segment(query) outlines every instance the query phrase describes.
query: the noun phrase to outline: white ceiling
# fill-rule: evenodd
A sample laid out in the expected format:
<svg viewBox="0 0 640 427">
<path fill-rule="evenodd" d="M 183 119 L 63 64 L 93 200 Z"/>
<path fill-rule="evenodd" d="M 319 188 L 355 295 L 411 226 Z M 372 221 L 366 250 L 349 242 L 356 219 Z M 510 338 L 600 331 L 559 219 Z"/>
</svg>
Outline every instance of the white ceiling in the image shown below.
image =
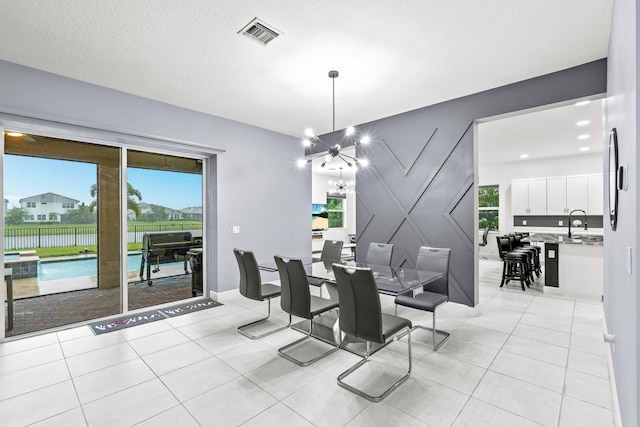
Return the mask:
<svg viewBox="0 0 640 427">
<path fill-rule="evenodd" d="M 577 105 L 573 102 L 566 105 L 533 112 L 528 112 L 479 124 L 478 129 L 478 164 L 483 165 L 524 161 L 540 160 L 550 158 L 587 155 L 601 152 L 605 141 L 602 124 L 602 99 L 594 99 L 586 105 Z M 582 135 L 588 135 L 587 139 L 578 139 Z M 589 151 L 579 151 L 584 147 L 588 147 Z M 589 124 L 576 124 L 587 120 Z M 522 159 L 520 155 L 527 155 L 527 159 Z"/>
<path fill-rule="evenodd" d="M 347 1 L 329 0 L 215 0 L 159 0 L 113 1 L 90 0 L 0 0 L 0 58 L 5 60 L 299 137 L 307 126 L 322 134 L 331 130 L 331 82 L 326 73 L 333 68 L 341 73 L 336 82 L 336 129 L 362 123 L 607 57 L 612 0 L 353 0 Z M 265 47 L 237 33 L 256 16 L 283 34 Z"/>
</svg>

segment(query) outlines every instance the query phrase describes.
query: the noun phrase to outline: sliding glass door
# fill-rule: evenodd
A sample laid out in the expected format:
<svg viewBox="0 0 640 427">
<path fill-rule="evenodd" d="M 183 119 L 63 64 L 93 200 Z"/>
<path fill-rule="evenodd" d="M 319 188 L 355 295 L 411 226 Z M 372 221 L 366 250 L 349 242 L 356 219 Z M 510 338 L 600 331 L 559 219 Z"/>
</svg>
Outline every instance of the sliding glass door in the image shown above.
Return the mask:
<svg viewBox="0 0 640 427">
<path fill-rule="evenodd" d="M 4 135 L 4 253 L 5 274 L 11 273 L 13 296 L 5 295 L 6 336 L 19 335 L 87 321 L 142 308 L 188 299 L 203 294 L 203 175 L 202 160 L 133 150 L 112 146 L 6 131 Z"/>
<path fill-rule="evenodd" d="M 202 294 L 202 243 L 203 239 L 202 208 L 203 204 L 202 165 L 201 160 L 138 151 L 127 150 L 127 176 L 128 186 L 127 199 L 128 245 L 130 264 L 128 279 L 128 306 L 130 310 L 181 300 Z"/>
</svg>

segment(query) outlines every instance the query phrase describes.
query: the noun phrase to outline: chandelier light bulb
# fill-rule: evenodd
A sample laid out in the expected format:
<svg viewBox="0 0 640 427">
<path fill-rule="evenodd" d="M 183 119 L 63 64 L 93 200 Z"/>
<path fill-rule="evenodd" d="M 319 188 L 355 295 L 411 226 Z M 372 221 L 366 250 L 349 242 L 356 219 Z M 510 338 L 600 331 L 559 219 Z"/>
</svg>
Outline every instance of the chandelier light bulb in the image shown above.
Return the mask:
<svg viewBox="0 0 640 427">
<path fill-rule="evenodd" d="M 325 162 L 327 162 L 331 161 L 332 157 L 331 155 L 326 155 L 325 158 Z"/>
<path fill-rule="evenodd" d="M 346 130 L 346 135 L 348 136 L 352 135 L 355 131 L 354 127 L 353 126 L 349 126 Z"/>
<path fill-rule="evenodd" d="M 368 144 L 370 141 L 370 137 L 368 136 L 363 136 L 365 137 L 361 138 L 360 143 L 364 144 Z"/>
<path fill-rule="evenodd" d="M 308 137 L 313 138 L 315 135 L 312 129 L 310 128 L 306 128 L 305 131 L 305 135 Z"/>
<path fill-rule="evenodd" d="M 308 139 L 304 139 L 302 142 L 303 146 L 306 147 L 310 147 L 311 145 L 311 141 Z"/>
<path fill-rule="evenodd" d="M 369 166 L 368 165 L 369 163 L 367 159 L 361 158 L 362 159 L 358 159 L 358 163 L 363 167 Z"/>
<path fill-rule="evenodd" d="M 299 159 L 297 162 L 297 166 L 300 168 L 302 168 L 306 165 L 307 161 L 303 159 Z"/>
</svg>

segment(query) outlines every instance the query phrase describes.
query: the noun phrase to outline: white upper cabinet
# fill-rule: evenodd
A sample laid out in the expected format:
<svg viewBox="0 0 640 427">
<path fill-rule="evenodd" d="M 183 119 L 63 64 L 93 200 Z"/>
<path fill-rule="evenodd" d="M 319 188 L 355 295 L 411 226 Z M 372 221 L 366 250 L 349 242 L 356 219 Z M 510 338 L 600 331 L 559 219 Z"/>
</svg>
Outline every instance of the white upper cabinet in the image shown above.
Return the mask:
<svg viewBox="0 0 640 427">
<path fill-rule="evenodd" d="M 547 199 L 546 194 L 546 178 L 532 178 L 528 179 L 518 179 L 512 180 L 511 192 L 512 212 L 513 215 L 545 215 Z"/>
<path fill-rule="evenodd" d="M 560 176 L 556 177 L 547 177 L 547 215 L 563 215 L 567 213 L 566 208 L 567 193 L 566 176 Z"/>
<path fill-rule="evenodd" d="M 588 177 L 588 196 L 587 205 L 588 203 L 587 213 L 590 215 L 603 215 L 604 211 L 603 206 L 603 174 L 589 174 Z"/>
<path fill-rule="evenodd" d="M 587 175 L 574 175 L 570 176 L 567 176 L 567 213 L 568 213 L 575 209 L 579 209 L 587 211 L 588 207 L 588 200 Z"/>
<path fill-rule="evenodd" d="M 575 209 L 581 209 L 588 212 L 588 175 L 571 175 L 567 176 L 547 177 L 547 215 L 566 215 Z"/>
</svg>

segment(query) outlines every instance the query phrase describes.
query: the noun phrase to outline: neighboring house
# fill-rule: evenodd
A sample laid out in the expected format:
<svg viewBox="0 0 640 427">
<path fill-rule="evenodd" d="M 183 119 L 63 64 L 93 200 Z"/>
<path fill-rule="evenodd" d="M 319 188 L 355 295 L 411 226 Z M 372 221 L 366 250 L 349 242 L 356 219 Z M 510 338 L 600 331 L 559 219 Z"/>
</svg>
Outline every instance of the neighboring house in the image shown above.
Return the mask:
<svg viewBox="0 0 640 427">
<path fill-rule="evenodd" d="M 188 207 L 180 210 L 183 214 L 183 219 L 202 221 L 202 208 L 201 206 L 198 206 L 194 207 Z"/>
<path fill-rule="evenodd" d="M 19 200 L 21 208 L 27 208 L 28 214 L 25 222 L 61 222 L 63 216 L 68 210 L 77 208 L 80 201 L 50 192 L 25 198 Z"/>
<path fill-rule="evenodd" d="M 141 202 L 138 204 L 140 208 L 141 216 L 148 214 L 153 214 L 153 207 L 158 207 L 164 209 L 164 216 L 162 220 L 178 220 L 183 219 L 183 211 L 173 209 L 159 205 L 151 204 L 145 202 Z"/>
</svg>

